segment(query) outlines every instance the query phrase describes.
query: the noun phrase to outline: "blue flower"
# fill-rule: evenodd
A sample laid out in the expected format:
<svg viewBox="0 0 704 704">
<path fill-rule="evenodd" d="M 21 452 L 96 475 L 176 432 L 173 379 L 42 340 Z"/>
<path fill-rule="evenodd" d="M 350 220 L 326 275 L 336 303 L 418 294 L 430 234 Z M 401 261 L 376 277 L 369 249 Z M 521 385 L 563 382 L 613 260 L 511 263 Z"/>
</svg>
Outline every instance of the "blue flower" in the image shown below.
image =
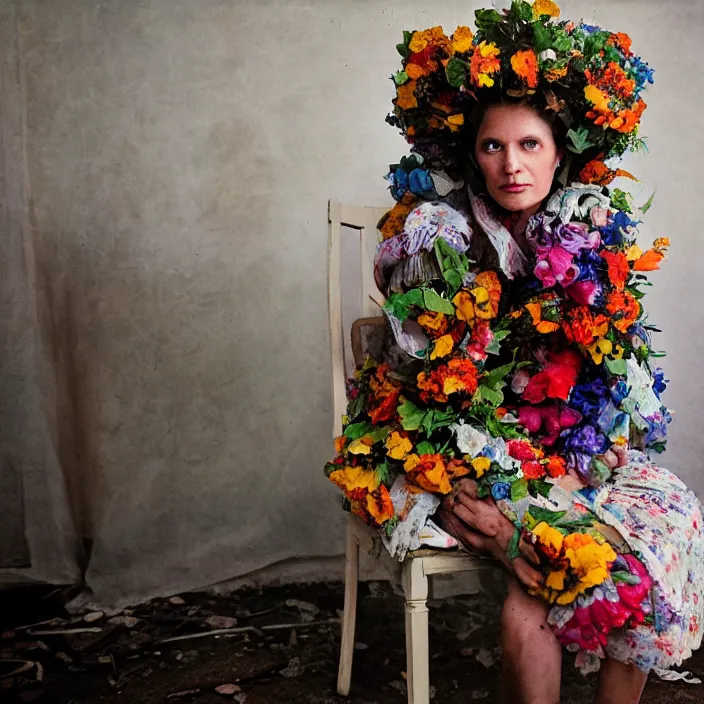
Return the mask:
<svg viewBox="0 0 704 704">
<path fill-rule="evenodd" d="M 390 183 L 390 190 L 393 197 L 396 201 L 400 201 L 408 190 L 409 186 L 408 173 L 401 168 L 396 168 L 387 175 L 386 178 Z"/>
<path fill-rule="evenodd" d="M 500 482 L 493 485 L 491 489 L 491 493 L 493 498 L 497 501 L 508 498 L 510 495 L 510 484 L 505 482 Z"/>
<path fill-rule="evenodd" d="M 578 28 L 585 32 L 585 34 L 589 35 L 602 30 L 599 26 L 590 25 L 585 23 L 581 23 Z"/>
<path fill-rule="evenodd" d="M 636 88 L 633 94 L 637 97 L 642 90 L 646 87 L 646 84 L 654 84 L 654 69 L 650 68 L 646 62 L 643 62 L 641 58 L 636 56 L 632 58 L 630 62 L 634 78 L 636 82 Z"/>
<path fill-rule="evenodd" d="M 608 246 L 616 245 L 619 246 L 624 243 L 624 234 L 628 236 L 628 228 L 637 226 L 638 222 L 630 219 L 627 214 L 621 211 L 617 211 L 609 219 L 606 226 L 599 229 L 602 235 L 602 241 Z"/>
<path fill-rule="evenodd" d="M 599 415 L 605 407 L 608 401 L 609 391 L 604 381 L 600 378 L 595 379 L 578 385 L 573 388 L 568 405 L 577 410 L 584 416 L 588 418 L 593 418 Z"/>
<path fill-rule="evenodd" d="M 619 380 L 611 389 L 611 396 L 614 403 L 618 405 L 627 397 L 630 391 L 630 388 L 625 381 Z"/>
<path fill-rule="evenodd" d="M 605 281 L 607 278 L 607 267 L 605 262 L 595 250 L 583 250 L 580 254 L 576 261 L 579 268 L 579 274 L 576 279 L 577 282 L 586 280 L 593 281 Z"/>
<path fill-rule="evenodd" d="M 414 168 L 408 176 L 408 186 L 413 194 L 426 198 L 431 198 L 437 196 L 433 182 L 431 177 L 429 171 L 419 168 Z"/>
<path fill-rule="evenodd" d="M 666 386 L 669 381 L 665 378 L 663 369 L 658 367 L 653 370 L 653 390 L 659 399 L 661 394 L 666 390 Z"/>
</svg>

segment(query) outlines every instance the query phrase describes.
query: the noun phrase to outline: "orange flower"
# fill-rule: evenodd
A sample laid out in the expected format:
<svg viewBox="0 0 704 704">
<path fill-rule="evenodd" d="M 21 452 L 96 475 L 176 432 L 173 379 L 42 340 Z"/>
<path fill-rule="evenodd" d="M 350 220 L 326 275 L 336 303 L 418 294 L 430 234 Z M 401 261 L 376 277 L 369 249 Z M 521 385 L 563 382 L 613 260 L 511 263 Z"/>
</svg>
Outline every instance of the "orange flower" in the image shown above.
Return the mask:
<svg viewBox="0 0 704 704">
<path fill-rule="evenodd" d="M 347 439 L 347 437 L 343 435 L 334 438 L 334 444 L 335 450 L 337 454 L 341 453 L 344 449 Z"/>
<path fill-rule="evenodd" d="M 465 290 L 460 290 L 452 300 L 452 302 L 456 309 L 456 317 L 460 320 L 468 322 L 472 321 L 475 318 L 474 303 L 470 293 Z"/>
<path fill-rule="evenodd" d="M 623 252 L 613 252 L 605 250 L 600 253 L 601 258 L 605 260 L 607 264 L 609 281 L 617 290 L 621 291 L 624 289 L 630 270 L 627 257 Z"/>
<path fill-rule="evenodd" d="M 537 88 L 538 83 L 538 65 L 536 53 L 531 49 L 517 51 L 511 58 L 511 65 L 514 71 L 526 84 L 531 89 Z"/>
<path fill-rule="evenodd" d="M 613 292 L 608 295 L 606 309 L 613 316 L 612 323 L 616 329 L 624 334 L 638 318 L 641 312 L 641 307 L 637 300 L 627 291 L 622 292 Z"/>
<path fill-rule="evenodd" d="M 380 525 L 392 518 L 395 514 L 394 507 L 388 489 L 382 483 L 378 489 L 368 494 L 366 498 L 367 510 L 377 524 Z"/>
<path fill-rule="evenodd" d="M 604 336 L 608 330 L 609 321 L 607 317 L 601 314 L 594 315 L 587 306 L 578 306 L 568 312 L 566 318 L 562 323 L 562 327 L 565 334 L 569 341 L 586 346 L 591 345 L 596 339 Z"/>
<path fill-rule="evenodd" d="M 560 9 L 558 5 L 551 0 L 535 0 L 533 7 L 533 18 L 538 19 L 543 15 L 550 15 L 548 16 L 559 18 L 560 14 Z"/>
<path fill-rule="evenodd" d="M 620 48 L 627 57 L 632 55 L 631 48 L 632 41 L 628 34 L 620 32 L 616 33 L 612 33 L 608 39 L 607 44 Z"/>
<path fill-rule="evenodd" d="M 613 170 L 608 168 L 602 160 L 605 155 L 601 154 L 585 165 L 578 176 L 578 180 L 585 184 L 608 185 L 618 176 L 622 176 L 637 180 L 633 175 L 626 171 L 621 169 Z"/>
<path fill-rule="evenodd" d="M 471 50 L 473 35 L 469 27 L 465 26 L 458 26 L 451 38 L 452 49 L 458 53 L 465 53 Z"/>
<path fill-rule="evenodd" d="M 560 325 L 558 323 L 542 319 L 542 305 L 538 302 L 533 302 L 525 305 L 532 318 L 532 322 L 538 332 L 542 334 L 546 334 L 554 332 L 559 329 Z"/>
<path fill-rule="evenodd" d="M 417 321 L 420 326 L 434 338 L 444 335 L 448 327 L 448 322 L 444 313 L 429 311 L 418 316 Z"/>
<path fill-rule="evenodd" d="M 484 289 L 488 295 L 488 300 L 480 306 L 480 302 L 475 294 L 475 311 L 478 317 L 485 319 L 491 319 L 497 317 L 501 296 L 501 284 L 497 274 L 493 271 L 483 271 L 478 274 L 475 280 L 475 286 Z M 479 307 L 483 314 L 476 309 Z"/>
<path fill-rule="evenodd" d="M 447 50 L 451 48 L 449 40 L 444 33 L 441 26 L 436 26 L 425 30 L 414 32 L 409 45 L 410 52 L 417 53 L 424 51 L 430 45 Z"/>
<path fill-rule="evenodd" d="M 488 44 L 483 40 L 479 45 L 475 47 L 470 63 L 470 80 L 473 85 L 479 87 L 490 87 L 494 85 L 494 80 L 490 75 L 499 71 L 501 67 L 500 61 L 498 58 L 500 51 L 498 47 L 493 43 Z"/>
<path fill-rule="evenodd" d="M 392 209 L 386 213 L 380 220 L 377 226 L 381 233 L 383 239 L 389 239 L 403 232 L 404 225 L 408 215 L 415 208 L 418 198 L 407 191 L 400 202 L 396 203 Z"/>
<path fill-rule="evenodd" d="M 590 84 L 609 93 L 615 93 L 619 95 L 623 98 L 627 98 L 632 95 L 636 85 L 635 80 L 629 78 L 623 69 L 616 63 L 612 61 L 595 73 L 587 69 L 584 71 L 585 76 Z M 603 110 L 600 104 L 598 109 Z"/>
<path fill-rule="evenodd" d="M 447 402 L 447 396 L 453 393 L 464 392 L 471 395 L 477 390 L 477 369 L 470 359 L 451 359 L 446 365 L 442 365 L 431 372 L 429 377 L 425 372 L 418 373 L 417 382 L 421 398 L 426 403 L 432 399 L 441 402 Z"/>
<path fill-rule="evenodd" d="M 456 458 L 449 461 L 446 467 L 448 474 L 451 479 L 456 479 L 471 473 L 471 469 L 467 465 L 462 459 Z"/>
<path fill-rule="evenodd" d="M 454 346 L 454 341 L 451 335 L 445 334 L 437 339 L 430 355 L 431 360 L 447 356 L 451 353 Z"/>
<path fill-rule="evenodd" d="M 423 455 L 419 456 L 414 454 L 409 456 L 404 465 L 408 481 L 425 490 L 433 493 L 448 494 L 452 489 L 443 456 L 439 454 Z"/>
<path fill-rule="evenodd" d="M 369 380 L 370 389 L 372 393 L 372 398 L 369 403 L 369 413 L 372 423 L 376 425 L 381 422 L 389 420 L 394 416 L 398 404 L 398 400 L 401 388 L 399 384 L 389 379 L 387 375 L 389 370 L 389 364 L 381 364 L 376 369 L 373 376 Z"/>
<path fill-rule="evenodd" d="M 401 109 L 406 110 L 418 107 L 417 100 L 415 94 L 416 84 L 416 80 L 410 80 L 405 83 L 397 87 L 397 97 L 394 103 Z"/>
<path fill-rule="evenodd" d="M 553 478 L 558 478 L 565 475 L 567 471 L 565 459 L 558 455 L 552 455 L 547 458 L 548 461 L 546 467 L 548 475 Z"/>
<path fill-rule="evenodd" d="M 633 263 L 633 271 L 651 271 L 659 269 L 659 264 L 664 258 L 664 253 L 656 248 L 653 248 L 648 250 Z"/>
</svg>

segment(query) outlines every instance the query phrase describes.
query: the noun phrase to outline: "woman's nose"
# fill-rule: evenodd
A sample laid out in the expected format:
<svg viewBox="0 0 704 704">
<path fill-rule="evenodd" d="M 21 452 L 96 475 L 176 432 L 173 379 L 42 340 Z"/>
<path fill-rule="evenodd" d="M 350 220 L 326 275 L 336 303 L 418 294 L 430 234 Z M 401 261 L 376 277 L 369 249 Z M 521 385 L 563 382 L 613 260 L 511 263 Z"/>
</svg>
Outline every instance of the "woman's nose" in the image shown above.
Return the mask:
<svg viewBox="0 0 704 704">
<path fill-rule="evenodd" d="M 504 169 L 507 174 L 514 174 L 520 170 L 520 161 L 519 156 L 516 151 L 513 147 L 507 147 L 505 153 Z"/>
</svg>

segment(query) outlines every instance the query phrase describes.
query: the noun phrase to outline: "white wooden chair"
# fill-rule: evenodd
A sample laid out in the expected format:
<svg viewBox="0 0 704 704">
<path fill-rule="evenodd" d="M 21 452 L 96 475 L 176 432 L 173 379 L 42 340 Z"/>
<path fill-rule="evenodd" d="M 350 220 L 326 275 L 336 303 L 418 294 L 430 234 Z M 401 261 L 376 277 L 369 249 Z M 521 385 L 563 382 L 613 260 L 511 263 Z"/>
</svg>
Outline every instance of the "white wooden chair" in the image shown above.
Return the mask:
<svg viewBox="0 0 704 704">
<path fill-rule="evenodd" d="M 361 327 L 377 324 L 383 319 L 379 305 L 385 299 L 374 284 L 373 259 L 379 235 L 376 225 L 387 208 L 352 206 L 330 200 L 328 206 L 329 236 L 329 269 L 328 273 L 329 317 L 331 334 L 334 437 L 342 433 L 341 417 L 346 411 L 346 380 L 354 370 L 354 357 L 361 355 Z M 392 579 L 400 579 L 405 599 L 408 704 L 430 704 L 428 633 L 428 576 L 435 574 L 446 574 L 491 568 L 489 563 L 459 551 L 423 549 L 410 553 L 402 564 L 392 558 L 383 548 L 379 556 Z M 338 694 L 349 695 L 354 648 L 360 548 L 373 552 L 375 535 L 359 518 L 350 514 L 347 525 L 344 609 L 337 688 Z"/>
</svg>

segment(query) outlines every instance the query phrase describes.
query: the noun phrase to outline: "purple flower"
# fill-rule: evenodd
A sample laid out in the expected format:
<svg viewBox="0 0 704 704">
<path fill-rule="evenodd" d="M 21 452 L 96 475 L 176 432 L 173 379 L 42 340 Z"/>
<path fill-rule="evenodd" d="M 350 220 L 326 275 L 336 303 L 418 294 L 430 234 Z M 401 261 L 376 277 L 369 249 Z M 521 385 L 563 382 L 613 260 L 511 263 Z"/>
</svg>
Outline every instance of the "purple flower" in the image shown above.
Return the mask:
<svg viewBox="0 0 704 704">
<path fill-rule="evenodd" d="M 565 287 L 574 282 L 579 273 L 579 268 L 575 263 L 572 254 L 558 245 L 551 247 L 542 247 L 538 249 L 538 260 L 534 270 L 534 275 L 542 282 L 543 286 L 547 288 L 555 286 L 558 283 Z"/>
<path fill-rule="evenodd" d="M 569 402 L 569 406 L 577 410 L 585 416 L 593 418 L 599 416 L 608 402 L 609 389 L 601 378 L 597 378 L 592 381 L 580 384 L 574 387 L 571 394 Z"/>
<path fill-rule="evenodd" d="M 583 223 L 575 223 L 559 224 L 554 231 L 554 242 L 575 256 L 584 250 L 593 250 L 599 247 L 601 240 L 600 233 L 596 230 L 590 230 L 589 226 Z"/>
<path fill-rule="evenodd" d="M 599 454 L 606 449 L 607 441 L 606 437 L 593 426 L 588 424 L 580 427 L 576 430 L 569 433 L 565 443 L 565 450 L 573 452 L 591 454 Z"/>
</svg>

